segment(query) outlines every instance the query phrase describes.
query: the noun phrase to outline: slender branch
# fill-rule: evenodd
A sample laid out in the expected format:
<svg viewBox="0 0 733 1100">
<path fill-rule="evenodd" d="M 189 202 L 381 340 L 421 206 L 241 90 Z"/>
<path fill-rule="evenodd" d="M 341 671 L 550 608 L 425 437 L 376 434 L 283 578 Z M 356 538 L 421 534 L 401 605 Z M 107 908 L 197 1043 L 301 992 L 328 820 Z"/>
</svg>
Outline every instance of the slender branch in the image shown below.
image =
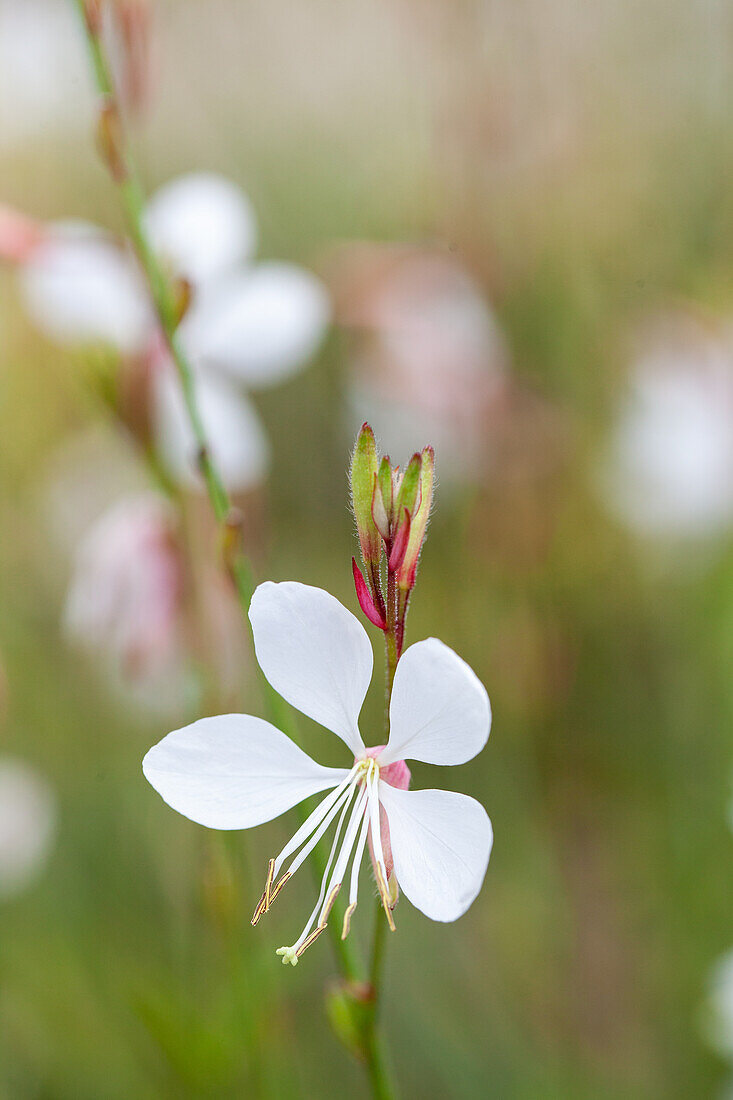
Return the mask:
<svg viewBox="0 0 733 1100">
<path fill-rule="evenodd" d="M 144 226 L 144 196 L 127 143 L 116 100 L 109 62 L 101 38 L 101 0 L 74 0 L 84 25 L 98 93 L 102 98 L 100 133 L 103 152 L 119 194 L 129 234 L 148 285 L 158 321 L 181 385 L 187 413 L 197 443 L 199 466 L 214 515 L 219 526 L 227 564 L 244 618 L 252 638 L 248 612 L 255 586 L 252 569 L 241 543 L 241 536 L 226 488 L 211 455 L 196 398 L 193 372 L 176 334 L 178 320 L 175 294 L 149 242 Z M 268 714 L 275 725 L 292 736 L 295 726 L 291 709 L 262 676 L 262 680 Z M 329 926 L 340 969 L 347 980 L 356 981 L 361 974 L 352 940 L 341 940 L 336 926 Z M 313 865 L 320 879 L 325 868 L 325 856 L 315 851 Z"/>
</svg>

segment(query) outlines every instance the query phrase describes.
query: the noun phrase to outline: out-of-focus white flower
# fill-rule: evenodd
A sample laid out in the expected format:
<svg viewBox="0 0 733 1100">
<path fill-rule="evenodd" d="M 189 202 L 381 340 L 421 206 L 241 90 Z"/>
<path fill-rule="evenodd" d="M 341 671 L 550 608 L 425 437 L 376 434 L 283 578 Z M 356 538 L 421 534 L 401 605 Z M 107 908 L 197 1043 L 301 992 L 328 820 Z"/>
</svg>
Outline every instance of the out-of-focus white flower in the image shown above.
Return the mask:
<svg viewBox="0 0 733 1100">
<path fill-rule="evenodd" d="M 11 897 L 22 891 L 41 872 L 52 846 L 56 825 L 56 808 L 54 796 L 46 781 L 29 765 L 13 758 L 3 757 L 0 761 L 0 899 Z"/>
<path fill-rule="evenodd" d="M 264 479 L 269 465 L 270 449 L 269 441 L 254 407 L 242 391 L 213 374 L 203 373 L 195 381 L 197 404 L 206 432 L 212 457 L 226 486 L 241 491 L 253 488 Z M 164 368 L 154 374 L 155 400 L 155 428 L 161 457 L 169 472 L 178 484 L 192 489 L 198 487 L 200 475 L 191 459 L 195 444 L 179 380 L 170 369 Z"/>
<path fill-rule="evenodd" d="M 27 309 L 36 326 L 54 341 L 65 346 L 84 344 L 108 344 L 124 355 L 141 353 L 147 346 L 153 326 L 153 317 L 141 278 L 129 254 L 110 237 L 90 223 L 75 221 L 54 224 L 30 253 L 21 267 L 21 284 Z"/>
<path fill-rule="evenodd" d="M 417 449 L 427 437 L 441 454 L 441 477 L 460 479 L 480 477 L 485 465 L 492 407 L 505 386 L 507 355 L 504 341 L 488 303 L 467 271 L 452 256 L 428 249 L 363 244 L 350 246 L 335 263 L 335 281 L 346 288 L 339 311 L 340 319 L 356 331 L 356 346 L 349 389 L 349 404 L 354 419 L 371 422 L 386 451 L 401 453 Z"/>
<path fill-rule="evenodd" d="M 245 195 L 229 181 L 206 173 L 183 176 L 153 195 L 145 215 L 147 229 L 163 263 L 172 274 L 186 278 L 192 286 L 191 304 L 179 328 L 179 340 L 196 374 L 203 423 L 212 448 L 221 452 L 227 488 L 239 492 L 255 486 L 266 473 L 270 456 L 265 435 L 241 390 L 276 384 L 302 368 L 317 349 L 329 322 L 330 306 L 326 290 L 314 274 L 289 263 L 249 264 L 256 237 L 254 216 Z M 62 225 L 53 228 L 22 265 L 22 285 L 32 318 L 52 339 L 68 343 L 105 342 L 125 355 L 147 353 L 155 371 L 172 379 L 153 384 L 154 416 L 160 432 L 173 431 L 172 439 L 160 438 L 162 452 L 171 462 L 170 474 L 186 484 L 200 484 L 194 436 L 176 390 L 175 376 L 153 318 L 143 280 L 133 259 L 98 230 Z"/>
<path fill-rule="evenodd" d="M 461 764 L 473 758 L 487 742 L 491 717 L 488 693 L 468 665 L 438 639 L 427 639 L 408 648 L 398 662 L 390 704 L 389 743 L 367 750 L 358 728 L 359 715 L 371 679 L 373 662 L 371 642 L 359 621 L 326 591 L 294 582 L 266 583 L 256 589 L 250 609 L 257 659 L 269 682 L 289 703 L 342 738 L 352 755 L 353 765 L 342 769 L 321 767 L 271 724 L 253 716 L 232 714 L 206 718 L 171 733 L 148 752 L 142 766 L 147 779 L 171 807 L 200 824 L 216 829 L 244 829 L 269 821 L 315 793 L 329 792 L 277 857 L 269 862 L 265 891 L 251 922 L 255 924 L 335 820 L 335 834 L 316 905 L 295 944 L 278 950 L 284 961 L 293 965 L 323 930 L 353 856 L 343 937 L 347 935 L 357 900 L 360 865 L 369 839 L 380 896 L 391 928 L 398 885 L 413 904 L 434 921 L 454 921 L 468 909 L 481 888 L 492 845 L 492 828 L 485 809 L 471 797 L 441 790 L 408 791 L 410 775 L 405 758 L 441 765 Z"/>
<path fill-rule="evenodd" d="M 257 236 L 256 219 L 248 199 L 234 183 L 215 174 L 197 173 L 176 178 L 159 189 L 150 199 L 145 216 L 145 224 L 153 247 L 172 270 L 199 286 L 229 271 L 253 255 Z"/>
<path fill-rule="evenodd" d="M 631 527 L 644 536 L 707 536 L 727 529 L 733 520 L 733 350 L 724 336 L 682 313 L 665 317 L 641 335 L 640 350 L 632 368 L 628 394 L 621 409 L 602 476 L 602 486 L 610 506 Z"/>
<path fill-rule="evenodd" d="M 181 641 L 181 606 L 183 587 L 183 566 L 177 546 L 173 521 L 166 501 L 152 493 L 123 499 L 97 520 L 79 546 L 65 609 L 65 625 L 70 636 L 89 650 L 104 653 L 111 663 L 130 679 L 154 678 L 178 660 Z"/>
<path fill-rule="evenodd" d="M 62 129 L 82 131 L 91 121 L 93 99 L 81 23 L 73 4 L 60 0 L 0 0 L 0 146 L 7 147 L 55 133 Z"/>
</svg>

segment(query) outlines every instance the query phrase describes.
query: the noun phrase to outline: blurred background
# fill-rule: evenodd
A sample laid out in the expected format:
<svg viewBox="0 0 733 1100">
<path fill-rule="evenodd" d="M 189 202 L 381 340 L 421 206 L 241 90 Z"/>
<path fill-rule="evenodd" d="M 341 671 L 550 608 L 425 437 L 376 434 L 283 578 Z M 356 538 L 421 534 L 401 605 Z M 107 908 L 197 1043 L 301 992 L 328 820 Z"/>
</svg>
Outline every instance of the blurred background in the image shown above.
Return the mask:
<svg viewBox="0 0 733 1100">
<path fill-rule="evenodd" d="M 107 32 L 146 192 L 161 199 L 149 225 L 172 272 L 193 279 L 193 305 L 184 322 L 203 385 L 226 387 L 207 416 L 259 576 L 323 585 L 357 613 L 349 558 L 357 549 L 347 505 L 348 450 L 367 416 L 395 463 L 433 442 L 439 471 L 434 513 L 408 621 L 408 642 L 435 634 L 466 657 L 490 691 L 495 725 L 485 752 L 449 776 L 416 764 L 414 786 L 446 786 L 479 797 L 494 820 L 495 845 L 484 888 L 468 914 L 454 925 L 434 925 L 402 901 L 389 951 L 383 1018 L 404 1096 L 583 1100 L 724 1097 L 733 1086 L 733 976 L 715 968 L 733 942 L 730 807 L 733 754 L 733 128 L 733 8 L 722 0 L 554 0 L 306 0 L 120 0 Z M 13 1100 L 184 1097 L 368 1095 L 362 1073 L 330 1031 L 322 994 L 337 971 L 325 936 L 294 972 L 273 956 L 306 912 L 313 887 L 305 874 L 267 925 L 248 926 L 267 859 L 291 835 L 284 819 L 244 836 L 211 834 L 170 811 L 141 777 L 141 756 L 169 730 L 210 712 L 262 710 L 246 636 L 216 564 L 216 540 L 172 397 L 157 394 L 166 368 L 139 292 L 126 250 L 117 197 L 92 143 L 93 97 L 77 15 L 68 0 L 0 0 L 0 1096 Z M 327 764 L 339 760 L 333 737 L 301 723 L 302 745 Z M 381 685 L 376 681 L 363 714 L 366 743 L 379 740 Z M 202 189 L 189 203 L 160 187 L 194 173 Z M 228 269 L 209 285 L 204 260 L 214 255 Z M 351 934 L 368 945 L 367 905 Z"/>
</svg>

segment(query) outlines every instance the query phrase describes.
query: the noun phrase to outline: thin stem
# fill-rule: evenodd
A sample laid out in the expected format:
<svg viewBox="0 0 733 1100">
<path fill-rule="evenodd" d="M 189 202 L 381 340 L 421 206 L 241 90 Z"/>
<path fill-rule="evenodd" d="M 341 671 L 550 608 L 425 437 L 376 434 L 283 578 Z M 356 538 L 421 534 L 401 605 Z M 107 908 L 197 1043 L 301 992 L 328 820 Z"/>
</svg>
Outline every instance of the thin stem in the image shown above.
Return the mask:
<svg viewBox="0 0 733 1100">
<path fill-rule="evenodd" d="M 125 138 L 124 130 L 117 107 L 110 66 L 100 35 L 100 0 L 74 0 L 85 28 L 97 89 L 103 101 L 102 121 L 110 124 L 108 138 L 117 144 L 107 159 L 113 181 L 117 187 L 131 240 L 148 284 L 158 321 L 180 381 L 188 416 L 198 448 L 199 466 L 214 515 L 219 526 L 223 546 L 228 547 L 227 564 L 235 586 L 241 610 L 252 638 L 248 612 L 255 586 L 251 567 L 242 547 L 240 534 L 236 527 L 230 499 L 210 452 L 196 397 L 193 372 L 176 334 L 178 320 L 175 298 L 170 284 L 151 246 L 144 228 L 144 196 Z M 292 737 L 295 725 L 291 709 L 262 676 L 267 711 L 273 723 Z M 358 981 L 360 969 L 352 941 L 341 940 L 337 928 L 329 922 L 334 948 L 340 969 L 347 980 Z M 318 851 L 313 863 L 318 879 L 322 876 L 326 858 Z"/>
</svg>

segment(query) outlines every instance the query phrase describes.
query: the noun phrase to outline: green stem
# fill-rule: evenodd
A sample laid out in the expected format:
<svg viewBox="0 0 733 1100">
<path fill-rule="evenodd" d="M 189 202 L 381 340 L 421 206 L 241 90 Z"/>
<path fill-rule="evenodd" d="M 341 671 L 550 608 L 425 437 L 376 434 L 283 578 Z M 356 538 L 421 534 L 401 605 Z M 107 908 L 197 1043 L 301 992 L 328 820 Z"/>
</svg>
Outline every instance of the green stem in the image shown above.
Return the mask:
<svg viewBox="0 0 733 1100">
<path fill-rule="evenodd" d="M 231 502 L 219 472 L 212 459 L 196 399 L 193 371 L 180 345 L 176 332 L 178 322 L 175 299 L 171 287 L 147 237 L 144 226 L 144 195 L 128 148 L 118 148 L 116 160 L 118 171 L 110 162 L 111 174 L 119 193 L 128 231 L 147 282 L 158 320 L 181 385 L 188 417 L 198 446 L 199 465 L 209 499 L 225 546 L 231 537 Z M 114 89 L 109 64 L 94 17 L 95 1 L 75 0 L 85 29 L 98 92 L 106 104 L 112 106 L 118 141 L 124 146 L 124 132 L 116 109 Z M 244 618 L 252 638 L 248 612 L 255 586 L 252 570 L 236 533 L 236 544 L 228 557 L 228 564 Z M 262 676 L 267 710 L 272 722 L 295 740 L 295 723 L 291 709 Z M 344 977 L 352 982 L 359 979 L 360 969 L 352 941 L 340 939 L 337 927 L 329 925 L 336 956 Z M 325 856 L 317 850 L 313 863 L 319 882 L 325 868 Z"/>
</svg>

